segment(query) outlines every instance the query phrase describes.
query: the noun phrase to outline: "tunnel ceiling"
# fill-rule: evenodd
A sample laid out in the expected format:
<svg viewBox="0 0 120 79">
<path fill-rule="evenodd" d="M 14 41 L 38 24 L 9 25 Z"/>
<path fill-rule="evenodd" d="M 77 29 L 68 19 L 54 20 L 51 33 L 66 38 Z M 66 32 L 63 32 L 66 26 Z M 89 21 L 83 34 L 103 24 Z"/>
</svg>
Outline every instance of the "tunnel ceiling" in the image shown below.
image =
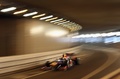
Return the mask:
<svg viewBox="0 0 120 79">
<path fill-rule="evenodd" d="M 116 30 L 120 28 L 120 0 L 17 0 L 18 1 L 16 2 L 24 3 L 24 4 L 33 6 L 39 8 L 43 8 L 49 11 L 53 11 L 51 12 L 56 13 L 66 17 L 69 18 L 69 19 L 74 21 L 82 26 L 83 28 L 84 29 L 80 30 L 81 33 L 90 32 L 90 33 L 97 32 L 101 32 L 112 31 Z M 12 1 L 16 1 L 16 0 L 12 0 Z"/>
</svg>

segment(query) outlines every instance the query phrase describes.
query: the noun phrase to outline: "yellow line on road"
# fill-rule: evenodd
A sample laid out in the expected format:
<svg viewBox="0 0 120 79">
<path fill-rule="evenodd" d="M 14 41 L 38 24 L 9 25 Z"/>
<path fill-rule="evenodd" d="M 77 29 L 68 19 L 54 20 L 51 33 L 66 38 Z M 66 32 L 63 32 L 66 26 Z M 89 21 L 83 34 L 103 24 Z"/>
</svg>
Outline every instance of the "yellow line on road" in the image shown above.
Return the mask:
<svg viewBox="0 0 120 79">
<path fill-rule="evenodd" d="M 107 75 L 99 79 L 109 79 L 114 76 L 118 74 L 119 72 L 120 74 L 120 68 Z"/>
<path fill-rule="evenodd" d="M 103 64 L 102 66 L 100 66 L 100 67 L 87 75 L 86 76 L 80 79 L 88 79 L 96 74 L 107 68 L 109 66 L 113 63 L 119 58 L 119 56 L 118 57 L 115 57 L 112 55 L 113 54 L 107 53 L 108 54 L 108 60 L 106 61 L 106 63 Z M 114 57 L 114 58 L 113 57 Z M 111 60 L 112 59 L 112 60 Z"/>
</svg>

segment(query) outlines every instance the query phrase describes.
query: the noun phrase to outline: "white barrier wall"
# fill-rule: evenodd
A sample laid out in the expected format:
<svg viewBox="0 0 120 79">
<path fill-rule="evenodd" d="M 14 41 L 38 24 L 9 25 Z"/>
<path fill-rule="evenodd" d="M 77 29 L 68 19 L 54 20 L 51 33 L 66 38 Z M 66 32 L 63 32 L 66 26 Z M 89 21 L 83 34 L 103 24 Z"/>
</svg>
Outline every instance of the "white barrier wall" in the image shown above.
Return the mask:
<svg viewBox="0 0 120 79">
<path fill-rule="evenodd" d="M 13 56 L 4 57 L 0 57 L 0 74 L 4 73 L 18 70 L 31 67 L 43 64 L 44 62 L 45 64 L 45 61 L 49 60 L 53 60 L 60 57 L 61 55 L 62 57 L 62 54 L 67 52 L 74 53 L 79 53 L 80 51 L 81 46 L 76 46 L 78 47 L 75 47 L 67 49 L 59 50 L 55 51 L 43 52 L 32 54 L 19 55 Z"/>
</svg>

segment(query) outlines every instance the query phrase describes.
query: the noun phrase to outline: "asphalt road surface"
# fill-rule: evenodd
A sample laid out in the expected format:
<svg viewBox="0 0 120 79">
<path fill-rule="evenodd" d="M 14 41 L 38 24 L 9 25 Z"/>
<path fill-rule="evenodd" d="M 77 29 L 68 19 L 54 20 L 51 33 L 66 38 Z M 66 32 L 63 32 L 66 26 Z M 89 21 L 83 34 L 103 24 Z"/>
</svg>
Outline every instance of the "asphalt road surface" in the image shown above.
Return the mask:
<svg viewBox="0 0 120 79">
<path fill-rule="evenodd" d="M 97 50 L 85 49 L 81 51 L 78 55 L 80 57 L 81 63 L 80 65 L 75 66 L 67 71 L 41 71 L 40 68 L 38 68 L 22 72 L 21 72 L 14 74 L 8 75 L 1 77 L 0 78 L 1 79 L 98 79 L 103 78 L 103 79 L 107 78 L 106 76 L 110 74 L 114 71 L 118 70 L 120 67 L 120 53 L 114 49 L 108 49 L 100 48 Z M 120 79 L 119 77 L 118 79 Z"/>
</svg>

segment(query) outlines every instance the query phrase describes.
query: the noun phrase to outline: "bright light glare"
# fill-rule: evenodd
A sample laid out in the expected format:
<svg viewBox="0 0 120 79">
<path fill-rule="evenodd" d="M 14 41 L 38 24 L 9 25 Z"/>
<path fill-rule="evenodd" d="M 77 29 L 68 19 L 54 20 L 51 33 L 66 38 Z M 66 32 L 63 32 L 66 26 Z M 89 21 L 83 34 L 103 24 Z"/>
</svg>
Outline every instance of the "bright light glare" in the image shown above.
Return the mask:
<svg viewBox="0 0 120 79">
<path fill-rule="evenodd" d="M 107 35 L 107 33 L 102 33 L 101 35 L 102 37 L 106 37 Z"/>
<path fill-rule="evenodd" d="M 91 37 L 101 37 L 101 34 L 99 33 L 95 33 L 97 34 L 91 34 Z"/>
<path fill-rule="evenodd" d="M 69 32 L 62 30 L 50 30 L 52 31 L 48 31 L 46 34 L 47 36 L 56 37 L 60 37 L 65 35 Z"/>
<path fill-rule="evenodd" d="M 120 32 L 118 31 L 119 32 L 114 32 L 102 33 L 88 34 L 83 34 L 74 36 L 71 38 L 79 38 L 80 42 L 91 43 L 102 43 L 100 42 L 107 43 L 116 43 L 120 42 Z"/>
<path fill-rule="evenodd" d="M 120 32 L 116 32 L 116 36 L 120 36 Z"/>
<path fill-rule="evenodd" d="M 112 36 L 116 35 L 115 32 L 111 32 L 107 33 L 107 36 Z"/>
<path fill-rule="evenodd" d="M 43 30 L 43 27 L 33 27 L 35 28 L 31 28 L 30 32 L 32 35 L 41 34 L 39 33 L 43 32 L 44 28 Z"/>
<path fill-rule="evenodd" d="M 45 13 L 43 14 L 38 15 L 31 17 L 33 18 L 37 18 L 47 15 Z"/>
<path fill-rule="evenodd" d="M 26 17 L 34 15 L 35 15 L 39 12 L 32 12 L 30 13 L 25 14 L 22 16 Z"/>
<path fill-rule="evenodd" d="M 12 13 L 15 14 L 19 14 L 24 13 L 28 11 L 27 9 L 19 11 Z"/>
<path fill-rule="evenodd" d="M 114 37 L 109 37 L 104 39 L 104 43 L 116 43 L 120 42 L 120 37 L 112 36 Z"/>
<path fill-rule="evenodd" d="M 97 37 L 105 37 L 116 36 L 120 36 L 120 32 L 110 32 L 108 33 L 101 33 L 89 34 L 83 34 L 76 36 L 71 37 L 73 38 L 84 38 Z"/>
<path fill-rule="evenodd" d="M 54 17 L 52 16 L 54 15 L 49 15 L 51 16 L 48 16 L 40 18 L 40 20 L 44 20 L 50 18 Z"/>
<path fill-rule="evenodd" d="M 12 11 L 18 8 L 14 7 L 10 7 L 8 8 L 2 9 L 1 12 L 7 12 Z"/>
</svg>

